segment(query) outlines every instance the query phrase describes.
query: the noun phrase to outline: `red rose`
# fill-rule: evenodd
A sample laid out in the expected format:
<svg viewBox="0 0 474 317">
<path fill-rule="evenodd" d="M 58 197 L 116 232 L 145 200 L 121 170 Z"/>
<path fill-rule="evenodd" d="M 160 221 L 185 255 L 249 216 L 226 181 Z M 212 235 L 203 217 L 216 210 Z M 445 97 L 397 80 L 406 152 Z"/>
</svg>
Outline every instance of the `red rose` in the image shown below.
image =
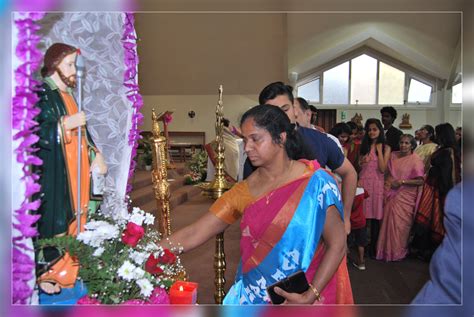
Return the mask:
<svg viewBox="0 0 474 317">
<path fill-rule="evenodd" d="M 164 249 L 164 255 L 160 256 L 158 259 L 159 262 L 165 264 L 173 264 L 176 260 L 176 256 L 168 249 Z"/>
<path fill-rule="evenodd" d="M 159 267 L 160 262 L 155 258 L 153 254 L 150 254 L 149 258 L 148 259 L 145 264 L 145 271 L 149 272 L 151 274 L 160 274 L 164 271 Z"/>
<path fill-rule="evenodd" d="M 122 235 L 122 242 L 133 247 L 135 247 L 140 239 L 144 236 L 145 231 L 144 228 L 132 222 L 129 222 L 126 227 Z"/>
</svg>

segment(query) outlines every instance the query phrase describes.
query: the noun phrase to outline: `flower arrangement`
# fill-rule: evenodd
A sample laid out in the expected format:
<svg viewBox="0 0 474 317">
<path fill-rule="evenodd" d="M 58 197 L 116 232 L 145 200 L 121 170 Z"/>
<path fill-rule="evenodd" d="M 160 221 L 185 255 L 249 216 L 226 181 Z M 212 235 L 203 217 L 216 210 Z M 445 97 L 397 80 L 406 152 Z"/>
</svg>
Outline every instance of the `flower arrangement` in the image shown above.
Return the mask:
<svg viewBox="0 0 474 317">
<path fill-rule="evenodd" d="M 76 237 L 66 236 L 39 240 L 39 247 L 53 246 L 76 257 L 80 263 L 79 276 L 85 283 L 88 289 L 88 297 L 80 299 L 79 304 L 169 304 L 169 298 L 166 292 L 178 277 L 183 275 L 184 271 L 179 258 L 174 252 L 182 251 L 176 248 L 164 249 L 156 243 L 160 241 L 160 234 L 153 228 L 154 222 L 154 216 L 136 207 L 129 213 L 123 213 L 118 217 L 116 213 L 113 217 L 103 212 L 92 213 L 85 225 L 85 230 Z"/>
<path fill-rule="evenodd" d="M 185 184 L 195 184 L 204 181 L 206 177 L 207 171 L 207 163 L 208 157 L 206 151 L 197 151 L 192 155 L 191 159 L 187 164 L 187 166 L 190 171 L 189 173 L 185 175 Z"/>
</svg>

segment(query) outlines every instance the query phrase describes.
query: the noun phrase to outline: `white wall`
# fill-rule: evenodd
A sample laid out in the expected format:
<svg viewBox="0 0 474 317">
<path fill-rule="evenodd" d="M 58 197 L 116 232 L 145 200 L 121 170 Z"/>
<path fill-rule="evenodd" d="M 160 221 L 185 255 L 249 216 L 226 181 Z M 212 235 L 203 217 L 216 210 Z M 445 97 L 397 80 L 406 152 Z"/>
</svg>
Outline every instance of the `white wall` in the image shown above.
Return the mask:
<svg viewBox="0 0 474 317">
<path fill-rule="evenodd" d="M 173 120 L 169 126 L 169 131 L 204 131 L 206 134 L 206 143 L 215 138 L 215 123 L 216 119 L 215 112 L 218 99 L 218 94 L 213 95 L 156 95 L 152 96 L 148 95 L 143 95 L 144 105 L 142 109 L 145 119 L 143 125 L 139 128 L 146 131 L 151 130 L 152 121 L 151 120 L 151 109 L 155 108 L 156 113 L 166 110 L 174 111 L 173 116 Z M 251 107 L 258 104 L 258 95 L 226 95 L 223 93 L 223 108 L 224 116 L 230 120 L 232 125 L 238 126 L 241 115 Z M 197 115 L 192 119 L 188 117 L 188 112 L 193 109 Z"/>
</svg>

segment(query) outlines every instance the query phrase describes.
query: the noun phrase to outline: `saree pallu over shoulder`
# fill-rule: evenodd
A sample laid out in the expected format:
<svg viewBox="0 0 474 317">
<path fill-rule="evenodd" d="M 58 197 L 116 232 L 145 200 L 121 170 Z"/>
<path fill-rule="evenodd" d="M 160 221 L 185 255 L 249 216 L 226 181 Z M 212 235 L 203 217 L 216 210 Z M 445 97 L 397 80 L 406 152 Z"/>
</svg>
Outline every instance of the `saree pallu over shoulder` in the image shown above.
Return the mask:
<svg viewBox="0 0 474 317">
<path fill-rule="evenodd" d="M 343 210 L 341 196 L 336 183 L 332 177 L 324 170 L 320 169 L 314 172 L 281 187 L 248 205 L 245 210 L 241 225 L 242 230 L 241 249 L 242 258 L 238 268 L 235 282 L 224 299 L 224 304 L 265 304 L 270 302 L 266 290 L 268 286 L 286 277 L 299 270 L 303 270 L 310 281 L 314 275 L 314 270 L 307 270 L 319 262 L 324 252 L 320 246 L 320 240 L 324 226 L 327 207 L 334 205 L 338 210 L 343 220 Z M 326 286 L 322 293 L 323 297 L 327 288 L 338 288 L 334 276 L 331 285 Z"/>
</svg>

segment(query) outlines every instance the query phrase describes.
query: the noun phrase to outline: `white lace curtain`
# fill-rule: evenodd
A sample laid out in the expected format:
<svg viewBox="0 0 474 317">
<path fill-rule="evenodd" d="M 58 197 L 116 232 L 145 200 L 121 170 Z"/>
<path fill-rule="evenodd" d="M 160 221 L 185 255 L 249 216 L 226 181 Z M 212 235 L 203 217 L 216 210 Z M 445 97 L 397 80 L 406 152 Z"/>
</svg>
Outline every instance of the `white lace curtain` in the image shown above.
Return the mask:
<svg viewBox="0 0 474 317">
<path fill-rule="evenodd" d="M 106 181 L 107 186 L 115 188 L 118 195 L 123 197 L 125 193 L 131 154 L 131 148 L 128 144 L 128 134 L 131 126 L 132 104 L 126 97 L 126 89 L 123 85 L 123 74 L 125 69 L 123 48 L 121 40 L 125 15 L 121 13 L 98 12 L 88 13 L 52 13 L 48 14 L 40 22 L 43 41 L 39 44 L 43 53 L 52 43 L 61 42 L 80 48 L 85 60 L 86 70 L 83 91 L 83 109 L 86 114 L 88 129 L 96 145 L 104 155 L 109 169 Z"/>
</svg>

